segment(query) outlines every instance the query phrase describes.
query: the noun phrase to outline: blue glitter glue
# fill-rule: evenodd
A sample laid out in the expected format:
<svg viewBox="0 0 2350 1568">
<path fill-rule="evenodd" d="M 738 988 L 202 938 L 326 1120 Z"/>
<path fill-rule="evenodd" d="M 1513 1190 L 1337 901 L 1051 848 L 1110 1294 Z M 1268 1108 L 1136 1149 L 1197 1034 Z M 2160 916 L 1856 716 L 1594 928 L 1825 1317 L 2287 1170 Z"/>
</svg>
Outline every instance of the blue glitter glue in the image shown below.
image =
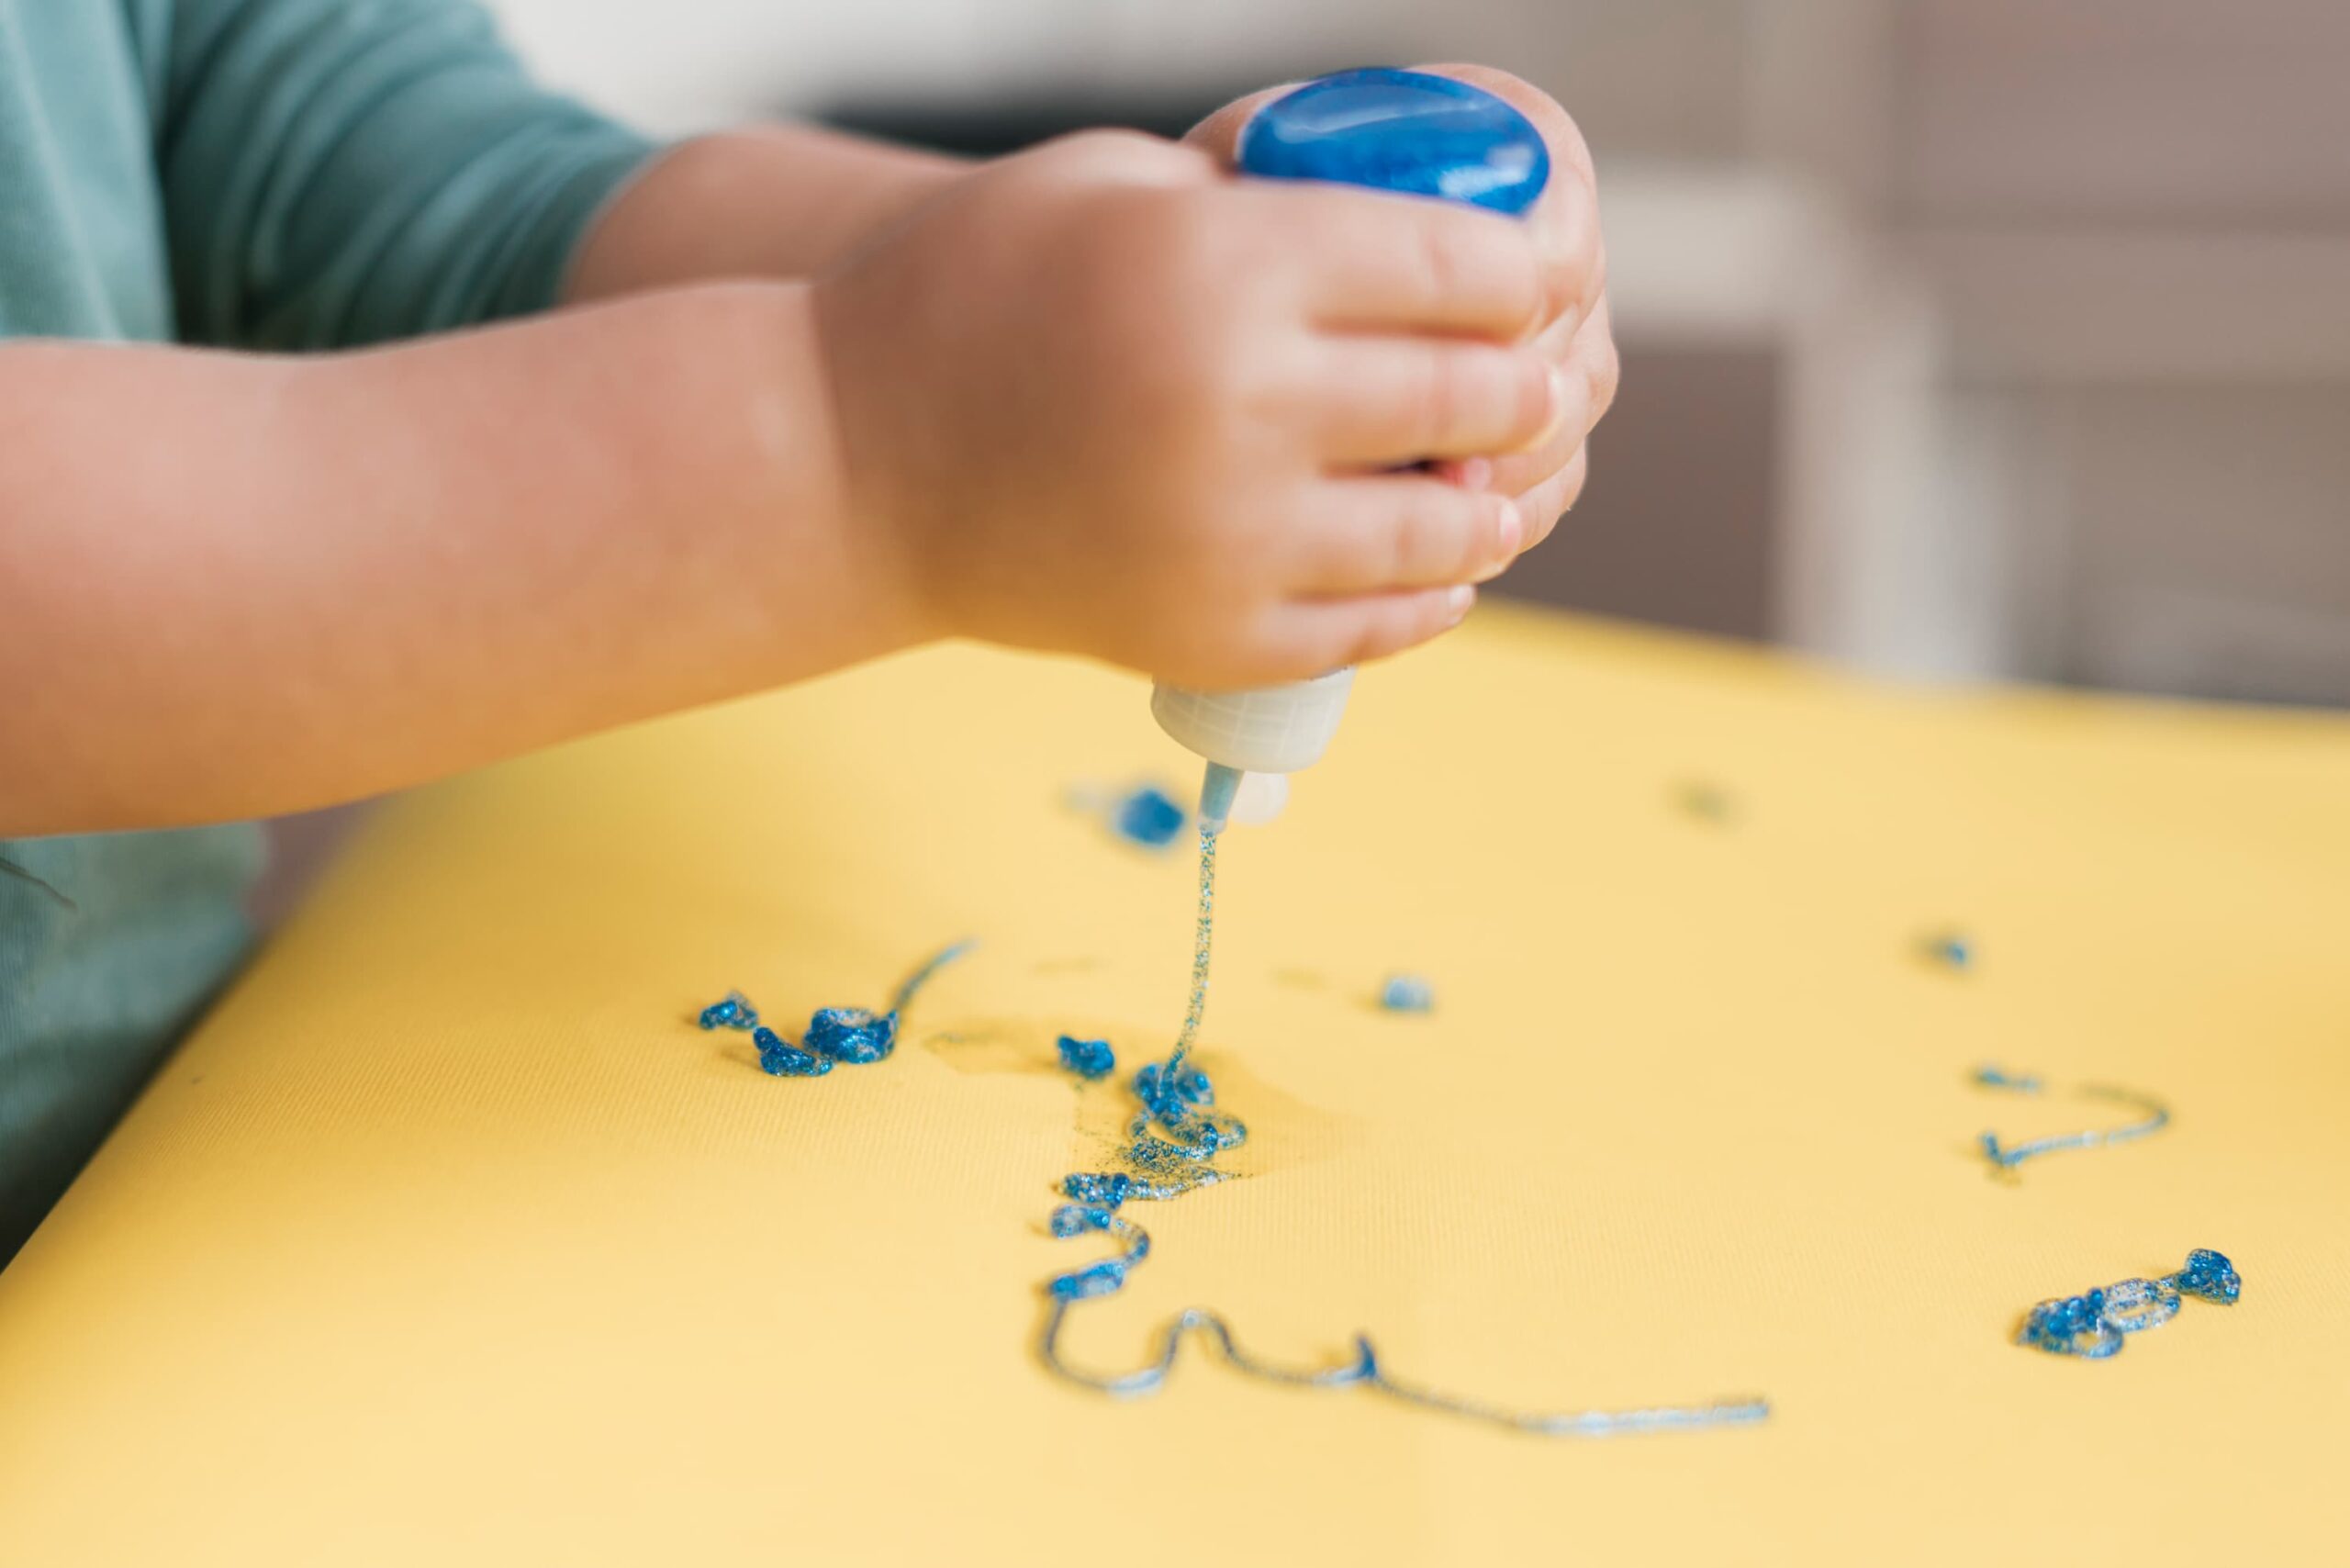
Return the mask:
<svg viewBox="0 0 2350 1568">
<path fill-rule="evenodd" d="M 1054 1277 L 1046 1284 L 1047 1295 L 1061 1301 L 1082 1300 L 1110 1294 L 1123 1288 L 1130 1270 L 1149 1256 L 1149 1237 L 1133 1223 L 1103 1212 L 1066 1205 L 1055 1213 L 1051 1226 L 1056 1236 L 1065 1238 L 1095 1230 L 1108 1230 L 1125 1241 L 1128 1249 L 1120 1258 L 1104 1260 Z"/>
<path fill-rule="evenodd" d="M 1063 1195 L 1080 1204 L 1095 1205 L 1113 1210 L 1121 1206 L 1132 1196 L 1135 1184 L 1131 1178 L 1123 1173 L 1072 1173 L 1064 1178 L 1060 1187 Z"/>
<path fill-rule="evenodd" d="M 2181 1292 L 2216 1304 L 2231 1305 L 2239 1300 L 2242 1281 L 2231 1260 L 2216 1250 L 2206 1249 L 2191 1249 L 2184 1268 L 2168 1277 L 2168 1282 Z"/>
<path fill-rule="evenodd" d="M 2079 1097 L 2120 1104 L 2141 1112 L 2143 1119 L 2119 1127 L 2049 1136 L 2013 1145 L 2004 1144 L 1995 1132 L 1986 1131 L 1979 1137 L 1980 1148 L 1997 1170 L 2012 1170 L 2029 1159 L 2054 1152 L 2098 1148 L 2145 1137 L 2167 1126 L 2171 1114 L 2162 1102 L 2142 1092 L 2111 1085 L 2084 1084 L 2073 1091 Z M 2009 1073 L 1995 1066 L 1978 1067 L 1971 1081 L 1983 1087 L 2031 1093 L 2043 1092 L 2043 1081 L 2036 1075 Z"/>
<path fill-rule="evenodd" d="M 760 1021 L 756 1007 L 739 991 L 730 991 L 723 999 L 702 1009 L 698 1017 L 699 1026 L 707 1031 L 722 1027 L 744 1031 L 755 1030 Z"/>
<path fill-rule="evenodd" d="M 757 1050 L 761 1070 L 772 1076 L 818 1077 L 831 1072 L 835 1063 L 828 1058 L 813 1054 L 797 1047 L 770 1028 L 760 1027 L 754 1030 L 752 1042 Z"/>
<path fill-rule="evenodd" d="M 755 1013 L 749 1024 L 731 1024 L 729 1014 L 712 1023 L 712 1014 L 738 999 L 736 994 L 703 1013 L 703 1026 L 753 1027 L 762 1070 L 778 1076 L 822 1076 L 836 1064 L 868 1065 L 890 1057 L 897 1043 L 900 1016 L 931 978 L 946 965 L 968 952 L 974 944 L 967 941 L 949 945 L 924 961 L 899 988 L 887 1013 L 878 1014 L 865 1008 L 820 1008 L 812 1015 L 800 1046 L 795 1046 L 771 1029 L 756 1028 Z"/>
<path fill-rule="evenodd" d="M 1179 1067 L 1172 1058 L 1167 1064 L 1147 1064 L 1136 1072 L 1132 1087 L 1145 1110 L 1129 1124 L 1130 1160 L 1148 1170 L 1183 1176 L 1182 1165 L 1204 1161 L 1246 1141 L 1247 1128 L 1238 1119 L 1214 1112 L 1214 1091 L 1204 1071 Z"/>
<path fill-rule="evenodd" d="M 1942 933 L 1927 938 L 1921 946 L 1927 957 L 1951 969 L 1963 971 L 1970 969 L 1975 956 L 1971 941 L 1960 933 Z"/>
<path fill-rule="evenodd" d="M 1153 1394 L 1164 1388 L 1185 1335 L 1198 1333 L 1230 1365 L 1246 1375 L 1296 1387 L 1367 1389 L 1408 1405 L 1538 1435 L 1599 1438 L 1653 1431 L 1698 1429 L 1758 1422 L 1769 1417 L 1768 1402 L 1753 1398 L 1632 1410 L 1530 1414 L 1462 1398 L 1396 1379 L 1385 1370 L 1368 1337 L 1357 1336 L 1352 1359 L 1333 1368 L 1292 1369 L 1260 1361 L 1241 1349 L 1225 1320 L 1205 1309 L 1188 1309 L 1164 1330 L 1156 1360 L 1135 1372 L 1107 1375 L 1075 1367 L 1061 1355 L 1059 1341 L 1069 1311 L 1076 1303 L 1119 1293 L 1149 1250 L 1148 1236 L 1107 1210 L 1130 1198 L 1168 1198 L 1222 1175 L 1203 1161 L 1246 1136 L 1238 1121 L 1214 1115 L 1214 1088 L 1203 1072 L 1169 1062 L 1139 1069 L 1132 1084 L 1145 1109 L 1130 1129 L 1136 1139 L 1127 1158 L 1147 1172 L 1176 1177 L 1169 1182 L 1135 1182 L 1122 1174 L 1071 1174 L 1061 1183 L 1064 1194 L 1078 1201 L 1055 1209 L 1049 1225 L 1055 1237 L 1069 1238 L 1111 1228 L 1130 1240 L 1126 1254 L 1051 1277 L 1044 1286 L 1049 1307 L 1037 1350 L 1047 1369 L 1062 1378 L 1101 1392 L 1128 1397 Z M 1153 1126 L 1189 1133 L 1212 1128 L 1198 1146 L 1180 1145 L 1147 1132 Z M 1231 1143 L 1214 1141 L 1228 1123 Z"/>
<path fill-rule="evenodd" d="M 1380 996 L 1380 1007 L 1392 1012 L 1424 1014 L 1431 1012 L 1435 1006 L 1432 984 L 1423 977 L 1398 974 L 1390 977 L 1384 981 Z"/>
<path fill-rule="evenodd" d="M 1125 1266 L 1118 1260 L 1105 1260 L 1079 1270 L 1055 1276 L 1048 1283 L 1048 1294 L 1059 1300 L 1082 1300 L 1113 1294 L 1121 1289 L 1125 1282 Z"/>
<path fill-rule="evenodd" d="M 1064 1035 L 1058 1037 L 1058 1047 L 1060 1062 L 1065 1069 L 1088 1081 L 1104 1078 L 1115 1069 L 1115 1056 L 1107 1040 L 1086 1040 Z"/>
<path fill-rule="evenodd" d="M 1066 1238 L 1089 1232 L 1107 1230 L 1114 1218 L 1111 1211 L 1102 1207 L 1072 1203 L 1057 1206 L 1049 1219 L 1049 1229 L 1056 1238 Z"/>
<path fill-rule="evenodd" d="M 1144 847 L 1163 848 L 1174 843 L 1188 821 L 1188 811 L 1157 786 L 1144 785 L 1132 790 L 1113 802 L 1110 818 L 1111 825 L 1121 837 Z"/>
<path fill-rule="evenodd" d="M 897 1025 L 897 1014 L 876 1014 L 863 1008 L 819 1008 L 812 1015 L 805 1036 L 808 1047 L 829 1060 L 854 1065 L 867 1065 L 886 1058 L 895 1049 Z"/>
<path fill-rule="evenodd" d="M 2241 1281 L 2232 1262 L 2222 1254 L 2208 1249 L 2195 1249 L 2180 1270 L 2155 1281 L 2138 1277 L 2073 1296 L 2039 1302 L 2028 1312 L 2015 1337 L 2018 1344 L 2047 1352 L 2098 1361 L 2120 1353 L 2127 1335 L 2165 1324 L 2179 1312 L 2183 1294 L 2223 1305 L 2233 1304 L 2241 1294 Z"/>
</svg>

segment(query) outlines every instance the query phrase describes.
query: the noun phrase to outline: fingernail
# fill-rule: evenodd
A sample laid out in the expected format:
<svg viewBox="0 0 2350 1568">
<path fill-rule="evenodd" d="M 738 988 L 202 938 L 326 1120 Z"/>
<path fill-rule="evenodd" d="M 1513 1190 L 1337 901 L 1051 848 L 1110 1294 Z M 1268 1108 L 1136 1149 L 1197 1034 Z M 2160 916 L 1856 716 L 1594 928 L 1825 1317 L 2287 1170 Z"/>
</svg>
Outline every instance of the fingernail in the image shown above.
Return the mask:
<svg viewBox="0 0 2350 1568">
<path fill-rule="evenodd" d="M 1495 555 L 1471 581 L 1481 584 L 1497 577 L 1512 565 L 1525 546 L 1527 536 L 1524 513 L 1514 499 L 1505 499 L 1501 505 L 1496 532 Z"/>
<path fill-rule="evenodd" d="M 1475 602 L 1476 589 L 1471 585 L 1458 585 L 1448 590 L 1448 626 L 1460 624 Z"/>
<path fill-rule="evenodd" d="M 1505 562 L 1516 556 L 1523 546 L 1526 535 L 1523 514 L 1515 500 L 1505 498 L 1501 502 L 1497 525 L 1497 552 Z"/>
</svg>

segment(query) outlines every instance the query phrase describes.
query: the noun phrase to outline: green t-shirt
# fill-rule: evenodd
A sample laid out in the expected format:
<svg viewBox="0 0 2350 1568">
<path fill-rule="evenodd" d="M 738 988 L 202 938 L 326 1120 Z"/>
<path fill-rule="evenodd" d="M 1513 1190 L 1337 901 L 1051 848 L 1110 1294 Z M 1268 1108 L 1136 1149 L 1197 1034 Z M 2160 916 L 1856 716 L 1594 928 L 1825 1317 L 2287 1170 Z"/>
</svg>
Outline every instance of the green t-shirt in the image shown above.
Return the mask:
<svg viewBox="0 0 2350 1568">
<path fill-rule="evenodd" d="M 188 342 L 285 350 L 331 349 L 430 332 L 547 307 L 576 243 L 599 207 L 652 150 L 641 138 L 531 84 L 477 6 L 464 0 L 0 0 L 0 335 Z M 239 826 L 0 843 L 0 857 L 57 890 L 0 869 L 0 1263 L 11 1257 L 105 1134 L 172 1040 L 239 961 L 249 939 L 241 904 L 263 858 L 256 828 Z M 0 769 L 37 768 L 39 756 L 0 756 Z"/>
</svg>

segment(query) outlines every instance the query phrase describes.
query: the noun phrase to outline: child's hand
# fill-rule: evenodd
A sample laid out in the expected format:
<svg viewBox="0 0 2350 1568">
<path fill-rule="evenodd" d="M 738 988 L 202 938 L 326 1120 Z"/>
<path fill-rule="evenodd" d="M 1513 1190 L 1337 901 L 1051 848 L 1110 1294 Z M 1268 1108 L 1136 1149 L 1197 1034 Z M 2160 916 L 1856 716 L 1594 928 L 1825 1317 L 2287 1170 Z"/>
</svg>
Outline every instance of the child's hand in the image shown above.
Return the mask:
<svg viewBox="0 0 2350 1568">
<path fill-rule="evenodd" d="M 975 174 L 909 216 L 818 285 L 816 307 L 857 544 L 883 551 L 925 630 L 1086 653 L 1190 685 L 1236 687 L 1304 677 L 1406 647 L 1447 629 L 1563 501 L 1595 395 L 1578 332 L 1596 284 L 1591 233 L 1589 188 L 1566 156 L 1561 197 L 1533 225 L 1464 207 L 1333 186 L 1239 181 L 1207 152 L 1132 135 L 1098 132 L 1053 143 Z M 1503 495 L 1393 467 L 1424 457 L 1469 459 L 1516 451 L 1498 475 L 1543 511 L 1528 515 Z M 1556 234 L 1579 220 L 1584 238 L 1567 245 Z"/>
<path fill-rule="evenodd" d="M 1550 184 L 1527 218 L 1539 246 L 1547 297 L 1532 344 L 1560 368 L 1572 411 L 1546 441 L 1531 451 L 1500 457 L 1489 465 L 1472 463 L 1448 465 L 1445 472 L 1467 484 L 1516 498 L 1526 523 L 1525 548 L 1540 542 L 1581 493 L 1587 473 L 1586 436 L 1613 400 L 1619 372 L 1605 293 L 1605 258 L 1591 155 L 1578 129 L 1561 106 L 1542 91 L 1507 73 L 1483 66 L 1447 64 L 1416 68 L 1458 79 L 1502 97 L 1527 117 L 1548 143 L 1552 163 Z M 1283 85 L 1237 100 L 1196 127 L 1186 139 L 1228 163 L 1234 162 L 1239 132 L 1259 107 L 1292 89 Z"/>
</svg>

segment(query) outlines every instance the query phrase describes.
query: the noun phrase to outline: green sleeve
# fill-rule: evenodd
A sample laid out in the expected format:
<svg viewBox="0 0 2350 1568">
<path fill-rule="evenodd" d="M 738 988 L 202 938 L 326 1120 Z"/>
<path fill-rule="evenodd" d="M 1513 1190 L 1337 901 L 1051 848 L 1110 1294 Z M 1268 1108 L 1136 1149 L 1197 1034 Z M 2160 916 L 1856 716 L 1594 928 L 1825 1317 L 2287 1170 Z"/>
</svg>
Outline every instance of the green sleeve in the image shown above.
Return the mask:
<svg viewBox="0 0 2350 1568">
<path fill-rule="evenodd" d="M 532 83 L 472 0 L 155 0 L 148 70 L 181 336 L 187 341 L 282 349 L 335 348 L 399 338 L 542 308 L 554 302 L 570 254 L 600 206 L 653 150 L 644 139 Z"/>
</svg>

